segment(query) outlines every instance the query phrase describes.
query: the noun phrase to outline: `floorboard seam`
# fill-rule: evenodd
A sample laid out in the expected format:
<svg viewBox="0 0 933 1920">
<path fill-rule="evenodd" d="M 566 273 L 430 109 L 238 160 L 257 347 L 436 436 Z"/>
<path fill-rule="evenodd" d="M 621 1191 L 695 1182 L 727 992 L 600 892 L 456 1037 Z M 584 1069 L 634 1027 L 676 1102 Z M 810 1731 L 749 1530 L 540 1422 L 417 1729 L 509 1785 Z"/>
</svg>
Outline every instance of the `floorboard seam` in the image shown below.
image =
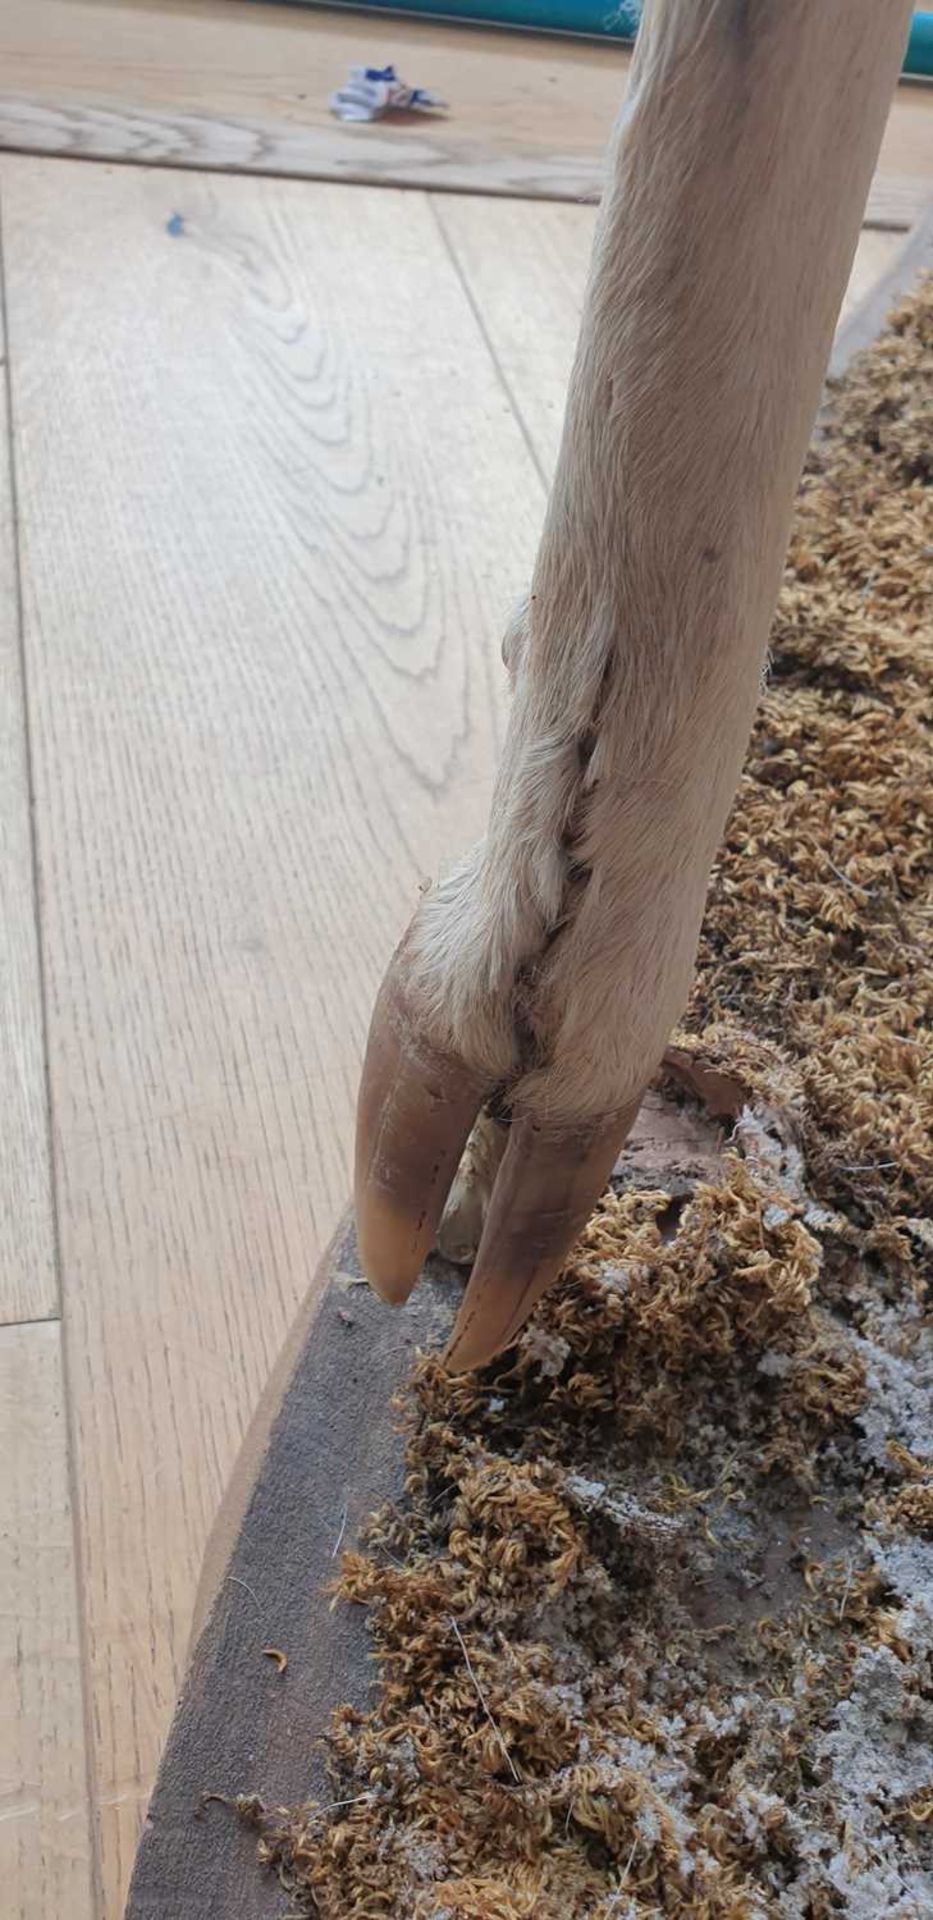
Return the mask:
<svg viewBox="0 0 933 1920">
<path fill-rule="evenodd" d="M 45 1105 L 53 1258 L 58 1300 L 57 1322 L 61 1327 L 60 1359 L 65 1417 L 67 1486 L 70 1506 L 80 1670 L 91 1907 L 94 1914 L 103 1913 L 103 1888 L 98 1815 L 98 1796 L 92 1720 L 88 1622 L 84 1586 L 84 1564 L 77 1463 L 76 1426 L 70 1380 L 59 1206 L 59 1184 L 53 1120 L 46 954 L 41 899 L 34 765 L 25 628 L 21 534 L 15 444 L 13 345 L 8 299 L 6 240 L 3 197 L 0 192 L 0 333 L 3 339 L 7 413 L 6 457 L 10 495 L 13 581 L 22 700 L 33 906 L 37 940 L 41 1039 L 45 1082 Z"/>
</svg>

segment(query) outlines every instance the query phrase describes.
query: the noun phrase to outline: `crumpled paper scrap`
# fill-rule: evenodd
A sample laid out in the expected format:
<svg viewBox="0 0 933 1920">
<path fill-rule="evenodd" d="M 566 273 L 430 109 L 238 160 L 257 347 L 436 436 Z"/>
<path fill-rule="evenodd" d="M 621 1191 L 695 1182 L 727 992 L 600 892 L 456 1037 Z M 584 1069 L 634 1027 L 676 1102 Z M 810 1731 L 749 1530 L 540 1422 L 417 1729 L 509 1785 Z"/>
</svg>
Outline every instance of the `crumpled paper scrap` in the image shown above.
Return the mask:
<svg viewBox="0 0 933 1920">
<path fill-rule="evenodd" d="M 389 65 L 382 69 L 358 66 L 350 67 L 347 84 L 331 95 L 330 107 L 333 114 L 345 121 L 371 121 L 396 111 L 445 111 L 447 103 L 431 90 L 410 87 L 399 78 L 393 66 Z"/>
</svg>

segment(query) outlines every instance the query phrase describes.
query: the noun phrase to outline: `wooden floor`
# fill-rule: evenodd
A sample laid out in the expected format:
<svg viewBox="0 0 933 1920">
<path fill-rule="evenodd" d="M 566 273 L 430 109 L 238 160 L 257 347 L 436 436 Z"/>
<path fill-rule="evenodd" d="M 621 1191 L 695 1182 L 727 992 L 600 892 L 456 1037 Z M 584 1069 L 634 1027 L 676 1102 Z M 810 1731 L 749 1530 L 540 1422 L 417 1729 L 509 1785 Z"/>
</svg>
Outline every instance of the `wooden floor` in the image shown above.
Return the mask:
<svg viewBox="0 0 933 1920">
<path fill-rule="evenodd" d="M 608 137 L 623 89 L 631 51 L 619 42 L 534 36 L 414 18 L 391 18 L 311 6 L 256 4 L 254 0 L 5 0 L 0 12 L 0 149 L 180 165 L 570 200 L 598 198 Z M 869 224 L 886 229 L 906 229 L 927 204 L 933 160 L 933 85 L 913 81 L 897 88 L 865 214 Z M 450 104 L 445 116 L 408 114 L 367 127 L 341 125 L 329 112 L 329 97 L 353 63 L 382 64 L 389 59 L 410 83 L 434 89 Z"/>
<path fill-rule="evenodd" d="M 9 1920 L 115 1920 L 181 1668 L 202 1544 L 254 1402 L 347 1193 L 354 1088 L 373 989 L 423 880 L 481 829 L 503 723 L 502 618 L 527 577 L 554 456 L 594 214 L 587 207 L 5 155 L 0 160 L 6 377 L 0 437 L 0 1065 L 6 1105 L 0 1151 L 0 1880 Z M 849 297 L 862 295 L 893 260 L 901 235 L 864 232 Z"/>
</svg>

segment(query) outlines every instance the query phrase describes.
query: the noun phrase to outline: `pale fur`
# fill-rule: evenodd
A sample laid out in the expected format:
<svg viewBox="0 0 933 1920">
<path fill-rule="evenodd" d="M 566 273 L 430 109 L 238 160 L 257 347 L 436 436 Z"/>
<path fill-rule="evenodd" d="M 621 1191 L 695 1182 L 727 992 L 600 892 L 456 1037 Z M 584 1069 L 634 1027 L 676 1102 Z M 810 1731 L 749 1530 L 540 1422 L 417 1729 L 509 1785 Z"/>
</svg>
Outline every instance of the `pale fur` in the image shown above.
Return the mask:
<svg viewBox="0 0 933 1920">
<path fill-rule="evenodd" d="M 510 626 L 505 647 L 515 695 L 486 841 L 425 900 L 409 939 L 411 1001 L 430 1036 L 506 1089 L 511 1105 L 555 1126 L 620 1111 L 648 1080 L 687 997 L 709 873 L 746 751 L 799 474 L 907 28 L 908 0 L 648 0 L 626 100 L 614 138 L 557 467 L 529 600 Z"/>
</svg>

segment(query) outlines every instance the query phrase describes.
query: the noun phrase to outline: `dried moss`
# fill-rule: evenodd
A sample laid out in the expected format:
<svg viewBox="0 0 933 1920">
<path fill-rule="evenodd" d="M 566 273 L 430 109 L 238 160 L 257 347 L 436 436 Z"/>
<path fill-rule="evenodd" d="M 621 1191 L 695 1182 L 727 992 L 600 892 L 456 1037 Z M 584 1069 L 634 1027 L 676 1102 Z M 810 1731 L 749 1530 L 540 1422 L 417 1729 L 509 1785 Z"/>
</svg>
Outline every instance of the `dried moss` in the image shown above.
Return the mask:
<svg viewBox="0 0 933 1920">
<path fill-rule="evenodd" d="M 262 1857 L 278 1870 L 298 1912 L 348 1920 L 403 1914 L 415 1920 L 647 1920 L 647 1916 L 919 1916 L 933 1911 L 933 1505 L 933 1379 L 927 1314 L 933 1256 L 931 842 L 933 283 L 902 305 L 884 339 L 848 373 L 806 469 L 772 638 L 772 673 L 707 906 L 697 983 L 681 1044 L 748 1090 L 720 1181 L 688 1194 L 611 1192 L 596 1211 L 564 1276 L 510 1356 L 484 1375 L 450 1379 L 435 1357 L 420 1360 L 403 1398 L 409 1480 L 403 1508 L 376 1516 L 364 1551 L 344 1555 L 339 1601 L 367 1606 L 380 1667 L 372 1712 L 339 1711 L 329 1736 L 335 1805 L 259 1815 Z"/>
</svg>

